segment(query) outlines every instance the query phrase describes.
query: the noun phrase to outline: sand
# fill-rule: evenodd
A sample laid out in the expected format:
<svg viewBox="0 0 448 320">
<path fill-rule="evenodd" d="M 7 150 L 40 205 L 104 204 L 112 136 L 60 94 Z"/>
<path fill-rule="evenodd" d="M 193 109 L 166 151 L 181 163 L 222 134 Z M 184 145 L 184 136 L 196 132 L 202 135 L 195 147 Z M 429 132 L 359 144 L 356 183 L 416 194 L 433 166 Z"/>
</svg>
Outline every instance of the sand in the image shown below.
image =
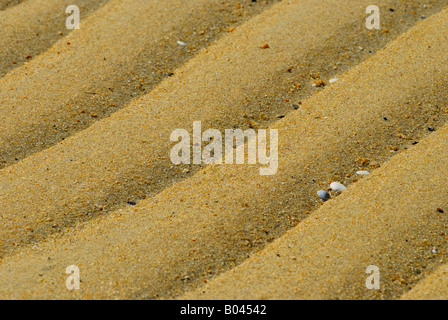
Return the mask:
<svg viewBox="0 0 448 320">
<path fill-rule="evenodd" d="M 335 199 L 328 202 L 292 230 L 259 253 L 254 255 L 240 265 L 193 292 L 186 294 L 183 299 L 389 299 L 399 297 L 438 266 L 447 262 L 448 247 L 446 234 L 448 226 L 446 192 L 446 169 L 448 125 L 415 146 L 394 157 L 368 177 L 350 187 Z M 447 265 L 445 265 L 405 295 L 402 299 L 430 299 L 447 297 L 446 284 Z M 365 270 L 372 264 L 380 269 L 380 290 L 369 290 L 365 285 L 368 275 Z M 441 18 L 446 19 L 447 12 Z"/>
<path fill-rule="evenodd" d="M 236 1 L 157 1 L 114 0 L 110 1 L 80 1 L 80 10 L 87 13 L 93 9 L 98 8 L 93 14 L 81 19 L 80 29 L 61 37 L 57 30 L 67 33 L 65 26 L 65 6 L 69 1 L 56 1 L 32 0 L 0 13 L 4 26 L 0 25 L 5 34 L 0 43 L 0 63 L 4 64 L 2 76 L 8 72 L 0 81 L 0 101 L 2 128 L 0 135 L 0 166 L 4 167 L 51 146 L 88 127 L 96 121 L 106 117 L 127 105 L 130 101 L 151 91 L 154 86 L 172 73 L 200 48 L 209 45 L 221 34 L 264 9 L 273 1 L 265 1 L 244 7 L 236 6 Z M 30 60 L 19 68 L 11 70 L 14 61 L 19 62 Z M 48 37 L 48 41 L 33 38 L 35 32 Z M 53 43 L 52 47 L 40 55 L 33 56 Z M 189 44 L 184 47 L 177 44 L 180 39 Z M 52 22 L 40 24 L 39 19 Z M 28 45 L 35 49 L 27 50 Z M 36 21 L 35 25 L 29 21 Z M 25 59 L 30 56 L 34 59 Z"/>
<path fill-rule="evenodd" d="M 3 223 L 0 230 L 2 240 L 0 252 L 8 252 L 19 246 L 43 240 L 48 234 L 62 230 L 78 221 L 85 221 L 127 205 L 129 201 L 136 201 L 153 196 L 166 187 L 191 175 L 199 169 L 196 165 L 190 168 L 190 173 L 184 174 L 184 168 L 174 168 L 169 158 L 170 149 L 173 145 L 169 140 L 170 133 L 177 128 L 191 128 L 193 121 L 201 120 L 207 126 L 223 129 L 235 127 L 247 128 L 252 124 L 242 115 L 256 111 L 256 122 L 264 119 L 266 124 L 277 119 L 278 112 L 287 112 L 274 106 L 281 101 L 282 107 L 292 111 L 291 102 L 283 101 L 288 97 L 293 101 L 301 97 L 301 93 L 288 91 L 304 75 L 316 72 L 307 67 L 293 67 L 301 60 L 297 56 L 298 52 L 303 52 L 303 56 L 308 58 L 313 53 L 317 56 L 322 56 L 322 51 L 314 37 L 331 38 L 324 45 L 340 42 L 345 43 L 357 35 L 360 28 L 351 21 L 357 21 L 365 14 L 359 10 L 359 16 L 354 18 L 347 12 L 348 24 L 338 17 L 333 17 L 330 9 L 321 10 L 327 4 L 292 2 L 285 2 L 258 16 L 230 33 L 214 45 L 199 53 L 173 76 L 167 78 L 151 92 L 133 101 L 125 108 L 98 122 L 58 144 L 26 158 L 22 161 L 0 171 L 0 183 L 2 187 Z M 16 130 L 4 131 L 9 137 L 5 141 L 5 146 L 30 150 L 26 139 Z M 329 24 L 318 35 L 309 28 L 314 22 L 313 12 Z M 288 26 L 301 24 L 308 34 L 298 33 Z M 13 124 L 14 116 L 2 111 L 2 116 Z M 270 39 L 272 49 L 264 50 L 259 47 Z M 238 58 L 239 73 L 234 73 L 235 65 L 231 60 Z M 63 119 L 65 114 L 55 113 L 48 116 Z M 302 83 L 311 90 L 311 77 Z M 38 120 L 42 111 L 37 107 L 33 109 Z M 50 102 L 59 110 L 61 106 L 54 99 Z M 96 12 L 92 23 L 106 23 L 101 19 L 95 20 Z M 52 99 L 50 92 L 45 92 L 45 99 Z M 376 36 L 369 31 L 365 32 L 365 37 Z M 336 25 L 345 28 L 346 32 L 340 32 Z M 331 55 L 342 46 L 329 50 Z M 31 121 L 32 117 L 28 113 L 25 121 Z M 46 141 L 51 140 L 51 136 L 45 135 Z M 74 118 L 87 115 L 82 112 Z M 346 4 L 340 2 L 341 10 Z M 308 41 L 309 45 L 303 46 L 304 41 Z M 346 64 L 357 64 L 356 60 Z M 20 127 L 27 131 L 31 127 Z M 288 72 L 292 65 L 294 72 Z M 63 126 L 68 125 L 61 120 Z"/>
<path fill-rule="evenodd" d="M 426 278 L 420 282 L 408 292 L 401 297 L 402 300 L 447 300 L 448 298 L 447 283 L 448 265 L 446 264 L 440 267 Z"/>
<path fill-rule="evenodd" d="M 210 279 L 243 263 L 187 297 L 203 298 L 222 296 L 233 299 L 239 292 L 247 297 L 266 298 L 302 298 L 306 297 L 327 298 L 395 298 L 425 275 L 413 271 L 418 262 L 431 271 L 445 261 L 431 259 L 425 255 L 427 246 L 443 247 L 445 240 L 433 235 L 447 226 L 445 218 L 431 219 L 432 205 L 443 206 L 443 153 L 437 148 L 446 128 L 411 148 L 412 143 L 431 133 L 427 127 L 437 128 L 446 121 L 446 36 L 447 12 L 426 19 L 365 62 L 340 75 L 340 81 L 323 88 L 311 88 L 311 77 L 305 83 L 314 95 L 271 127 L 280 129 L 280 166 L 277 176 L 260 177 L 256 166 L 209 166 L 198 172 L 192 167 L 190 177 L 179 174 L 183 168 L 170 167 L 168 135 L 175 128 L 191 128 L 192 120 L 200 120 L 215 128 L 227 128 L 236 125 L 249 126 L 242 113 L 256 112 L 268 120 L 257 125 L 268 125 L 282 109 L 271 106 L 287 98 L 293 101 L 302 97 L 301 93 L 289 91 L 299 77 L 316 71 L 298 66 L 301 57 L 320 56 L 334 52 L 321 43 L 345 45 L 360 34 L 356 22 L 363 19 L 366 1 L 349 1 L 356 15 L 346 11 L 348 1 L 283 1 L 224 36 L 215 44 L 202 51 L 149 93 L 128 106 L 62 142 L 0 171 L 2 201 L 8 201 L 1 226 L 3 259 L 0 264 L 0 296 L 6 298 L 172 298 L 194 289 Z M 294 262 L 284 263 L 284 272 L 276 272 L 269 248 L 257 255 L 272 239 L 281 238 L 273 246 L 285 244 L 282 234 L 298 224 L 285 238 L 301 230 L 300 238 L 293 238 L 295 246 L 301 246 Z M 367 259 L 377 260 L 387 276 L 382 292 L 365 291 L 359 284 Z M 352 187 L 314 212 L 321 204 L 314 193 L 336 179 Z M 82 269 L 82 291 L 69 292 L 65 287 L 65 267 L 73 263 Z M 370 160 L 386 164 L 370 177 L 356 183 L 355 171 L 367 168 Z M 302 268 L 300 292 L 290 284 L 298 265 Z M 238 278 L 251 265 L 270 281 L 261 281 L 253 271 Z M 380 215 L 379 221 L 362 214 L 349 215 L 352 210 Z M 136 205 L 113 211 L 128 201 L 145 198 Z M 323 262 L 339 262 L 334 269 L 317 268 Z M 390 36 L 365 30 L 362 38 Z M 417 193 L 412 182 L 428 181 Z M 311 29 L 316 20 L 322 21 L 321 32 Z M 415 202 L 415 209 L 402 218 L 407 207 Z M 283 279 L 285 286 L 273 286 L 274 279 Z M 254 262 L 259 255 L 267 258 L 259 266 Z M 340 246 L 336 249 L 326 240 L 334 238 Z M 378 183 L 391 192 L 385 197 Z M 360 60 L 345 63 L 347 70 Z M 339 8 L 342 16 L 335 17 L 333 11 Z M 428 162 L 422 148 L 432 155 Z M 375 238 L 367 235 L 375 231 L 381 235 Z M 91 221 L 71 227 L 76 221 Z M 299 33 L 290 25 L 302 26 Z M 276 92 L 271 100 L 262 98 Z M 259 47 L 269 42 L 269 50 Z M 332 218 L 336 227 L 324 220 Z M 440 193 L 429 193 L 438 186 Z M 392 1 L 384 1 L 382 5 L 388 7 Z"/>
<path fill-rule="evenodd" d="M 0 77 L 2 77 L 12 70 L 24 64 L 47 50 L 71 31 L 66 28 L 65 23 L 68 16 L 65 12 L 67 7 L 73 3 L 73 1 L 65 0 L 55 0 L 51 1 L 43 0 L 34 0 L 32 1 L 0 1 L 0 10 L 7 10 L 0 13 L 0 28 L 1 32 L 0 43 Z M 80 17 L 82 20 L 106 3 L 106 0 L 81 0 L 76 3 L 80 10 Z"/>
<path fill-rule="evenodd" d="M 0 3 L 0 10 L 5 10 L 6 8 L 14 6 L 22 2 L 24 0 L 1 0 Z"/>
</svg>

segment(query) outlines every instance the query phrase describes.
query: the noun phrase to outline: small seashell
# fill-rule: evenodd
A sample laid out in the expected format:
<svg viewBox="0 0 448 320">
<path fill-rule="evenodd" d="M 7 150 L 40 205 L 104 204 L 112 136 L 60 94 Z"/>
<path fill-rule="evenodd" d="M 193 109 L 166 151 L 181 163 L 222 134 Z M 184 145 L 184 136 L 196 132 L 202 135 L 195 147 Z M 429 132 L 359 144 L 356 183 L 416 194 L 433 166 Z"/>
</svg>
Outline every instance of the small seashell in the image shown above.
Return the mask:
<svg viewBox="0 0 448 320">
<path fill-rule="evenodd" d="M 330 184 L 330 188 L 334 191 L 341 191 L 346 189 L 346 187 L 340 183 L 338 182 L 334 182 Z"/>
</svg>

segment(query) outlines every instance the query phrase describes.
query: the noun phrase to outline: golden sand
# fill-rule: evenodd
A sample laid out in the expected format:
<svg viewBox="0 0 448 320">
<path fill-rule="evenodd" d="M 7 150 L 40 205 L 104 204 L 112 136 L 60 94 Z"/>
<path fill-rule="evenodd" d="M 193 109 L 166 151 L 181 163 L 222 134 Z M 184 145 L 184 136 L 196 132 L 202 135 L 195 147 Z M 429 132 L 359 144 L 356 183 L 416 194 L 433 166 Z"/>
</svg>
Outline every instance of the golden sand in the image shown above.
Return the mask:
<svg viewBox="0 0 448 320">
<path fill-rule="evenodd" d="M 448 269 L 446 264 L 437 269 L 436 271 L 420 282 L 408 292 L 401 297 L 401 299 L 406 300 L 448 300 L 448 285 L 447 281 Z"/>
<path fill-rule="evenodd" d="M 49 134 L 45 128 L 59 118 L 61 127 L 69 128 L 71 119 L 64 104 L 72 97 L 107 89 L 97 82 L 114 74 L 129 74 L 129 66 L 116 67 L 146 47 L 144 43 L 162 39 L 164 32 L 147 34 L 136 22 L 127 20 L 123 11 L 142 16 L 146 13 L 124 1 L 110 1 L 86 19 L 80 32 L 74 31 L 46 52 L 0 79 L 0 88 L 14 87 L 10 92 L 0 91 L 5 130 L 0 133 L 0 145 L 7 167 L 0 171 L 0 205 L 4 208 L 0 222 L 0 298 L 76 299 L 147 298 L 397 298 L 446 261 L 445 255 L 432 256 L 433 247 L 446 253 L 446 239 L 440 235 L 448 227 L 445 217 L 435 209 L 446 208 L 446 128 L 430 133 L 447 121 L 446 91 L 448 10 L 423 20 L 407 32 L 400 34 L 420 18 L 408 10 L 419 10 L 423 2 L 379 1 L 381 8 L 402 8 L 402 25 L 391 19 L 387 33 L 363 28 L 367 0 L 318 1 L 283 1 L 224 34 L 217 42 L 202 50 L 148 93 L 142 93 L 117 112 L 90 110 L 102 119 L 90 126 L 86 121 L 83 132 L 68 128 L 69 138 L 59 143 L 61 133 Z M 216 129 L 266 127 L 279 130 L 279 171 L 274 176 L 260 176 L 257 166 L 216 165 L 203 168 L 189 167 L 189 174 L 169 162 L 169 134 L 178 127 L 190 130 L 193 120 Z M 322 206 L 315 193 L 335 180 L 350 187 Z M 377 263 L 382 273 L 382 290 L 374 291 L 365 289 L 365 267 Z M 76 264 L 82 273 L 82 290 L 68 291 L 65 287 L 65 267 Z M 201 10 L 201 1 L 171 1 L 169 15 Z M 115 36 L 104 33 L 96 46 L 90 37 L 112 19 L 117 23 Z M 167 25 L 162 4 L 143 2 L 159 16 L 146 23 Z M 136 47 L 126 47 L 119 21 L 137 33 L 126 41 L 135 41 Z M 62 83 L 72 67 L 82 62 L 83 68 L 76 71 L 70 87 Z M 355 172 L 363 168 L 374 173 L 358 182 Z M 124 52 L 98 64 L 107 50 Z M 327 85 L 312 87 L 315 79 L 322 80 Z M 444 3 L 432 5 L 432 13 L 442 8 Z M 336 76 L 341 79 L 329 86 L 328 80 Z M 303 99 L 297 111 L 290 105 Z M 382 165 L 376 170 L 368 164 L 374 162 Z M 127 201 L 137 201 L 137 206 L 126 206 Z M 17 154 L 22 161 L 12 165 Z M 17 99 L 19 93 L 30 98 Z M 394 38 L 384 49 L 374 53 Z M 179 25 L 172 21 L 174 31 Z"/>
<path fill-rule="evenodd" d="M 60 142 L 66 138 L 124 107 L 131 101 L 150 92 L 155 85 L 172 73 L 200 48 L 208 45 L 221 34 L 225 33 L 229 27 L 234 26 L 267 7 L 271 1 L 242 9 L 235 6 L 234 0 L 224 3 L 220 1 L 192 0 L 156 1 L 112 0 L 100 7 L 101 1 L 82 1 L 79 6 L 83 13 L 83 5 L 99 9 L 87 17 L 81 19 L 80 29 L 70 33 L 64 37 L 57 32 L 58 28 L 67 33 L 65 26 L 65 5 L 70 1 L 59 1 L 33 0 L 31 8 L 27 2 L 0 13 L 4 18 L 3 36 L 0 41 L 0 63 L 5 64 L 3 72 L 11 71 L 0 79 L 0 101 L 2 128 L 0 135 L 0 167 L 6 166 Z M 36 47 L 37 52 L 58 39 L 56 43 L 48 50 L 32 59 L 25 58 L 34 56 L 32 51 L 26 50 L 25 45 Z M 42 33 L 42 37 L 49 37 L 49 44 L 38 43 L 40 38 L 34 39 L 34 32 Z M 7 66 L 17 66 L 11 62 L 30 61 L 12 71 Z M 47 26 L 38 24 L 38 19 L 54 21 Z M 181 39 L 189 44 L 185 47 L 179 46 L 176 41 Z M 37 30 L 30 22 L 36 20 Z"/>
<path fill-rule="evenodd" d="M 1 32 L 0 43 L 0 77 L 2 77 L 12 70 L 22 65 L 47 50 L 59 40 L 64 38 L 70 31 L 65 26 L 65 22 L 68 16 L 65 12 L 67 7 L 73 3 L 73 1 L 67 0 L 60 0 L 8 1 L 0 1 L 0 10 L 10 8 L 6 11 L 0 12 L 0 28 Z M 95 10 L 102 6 L 108 0 L 81 0 L 76 2 L 81 14 L 82 20 Z"/>
</svg>

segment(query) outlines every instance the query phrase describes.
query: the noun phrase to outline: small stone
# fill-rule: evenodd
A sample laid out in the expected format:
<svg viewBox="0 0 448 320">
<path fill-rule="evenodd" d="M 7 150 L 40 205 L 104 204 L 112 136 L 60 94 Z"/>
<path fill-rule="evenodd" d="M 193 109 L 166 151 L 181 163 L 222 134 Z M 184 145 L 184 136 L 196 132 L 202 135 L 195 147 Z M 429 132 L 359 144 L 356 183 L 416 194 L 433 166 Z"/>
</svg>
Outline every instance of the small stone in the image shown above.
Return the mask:
<svg viewBox="0 0 448 320">
<path fill-rule="evenodd" d="M 367 164 L 368 161 L 369 160 L 363 157 L 360 159 L 359 158 L 360 163 L 362 164 L 360 165 L 364 165 Z"/>
<path fill-rule="evenodd" d="M 339 78 L 332 78 L 334 79 L 330 79 L 329 82 L 331 84 L 339 80 L 337 79 Z"/>
<path fill-rule="evenodd" d="M 325 85 L 323 80 L 319 79 L 312 81 L 312 86 L 315 87 L 321 87 Z"/>
<path fill-rule="evenodd" d="M 367 171 L 357 171 L 356 174 L 361 175 L 366 175 L 371 174 Z"/>
<path fill-rule="evenodd" d="M 330 184 L 330 188 L 334 191 L 342 191 L 346 189 L 346 187 L 340 183 L 338 182 L 334 182 Z"/>
<path fill-rule="evenodd" d="M 318 196 L 324 201 L 328 200 L 330 198 L 330 194 L 327 191 L 323 190 L 319 190 L 317 193 Z"/>
<path fill-rule="evenodd" d="M 186 43 L 181 41 L 177 41 L 177 44 L 183 46 L 187 46 L 187 44 Z"/>
<path fill-rule="evenodd" d="M 370 164 L 371 167 L 374 168 L 379 168 L 380 166 L 380 164 L 379 163 L 375 161 L 371 161 Z"/>
<path fill-rule="evenodd" d="M 266 49 L 270 47 L 269 46 L 268 44 L 265 44 L 261 46 L 262 49 Z"/>
</svg>

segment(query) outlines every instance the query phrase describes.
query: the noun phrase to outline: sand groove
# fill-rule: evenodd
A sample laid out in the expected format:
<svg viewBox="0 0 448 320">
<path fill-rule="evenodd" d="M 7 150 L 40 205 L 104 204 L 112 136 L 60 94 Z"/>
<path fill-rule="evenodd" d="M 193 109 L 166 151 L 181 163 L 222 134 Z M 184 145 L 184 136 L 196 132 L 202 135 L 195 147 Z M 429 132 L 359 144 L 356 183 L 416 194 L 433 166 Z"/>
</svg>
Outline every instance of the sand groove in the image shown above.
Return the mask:
<svg viewBox="0 0 448 320">
<path fill-rule="evenodd" d="M 437 208 L 444 208 L 444 212 L 448 206 L 445 195 L 447 191 L 445 162 L 448 155 L 448 125 L 436 133 L 423 140 L 416 146 L 394 157 L 375 173 L 349 188 L 337 199 L 327 203 L 310 217 L 271 245 L 232 270 L 218 277 L 205 286 L 187 294 L 182 298 L 189 299 L 362 299 L 370 298 L 385 299 L 397 298 L 415 285 L 418 281 L 442 264 L 447 262 L 447 249 L 446 234 L 448 227 L 447 214 L 438 212 Z M 406 299 L 422 299 L 447 298 L 446 281 L 447 268 L 445 264 L 433 274 L 401 298 Z M 367 277 L 366 267 L 374 264 L 380 268 L 380 290 L 368 290 L 365 285 Z"/>
<path fill-rule="evenodd" d="M 0 10 L 10 8 L 0 14 L 0 78 L 4 76 L 10 71 L 20 66 L 48 49 L 60 39 L 70 32 L 65 26 L 65 22 L 68 16 L 65 12 L 66 8 L 74 2 L 67 0 L 30 0 L 25 2 L 19 1 L 6 1 L 0 2 Z M 109 0 L 81 0 L 75 2 L 80 10 L 82 20 L 107 2 Z M 12 4 L 20 4 L 21 4 L 11 8 Z"/>
<path fill-rule="evenodd" d="M 177 71 L 175 76 L 167 78 L 154 91 L 132 102 L 128 107 L 97 123 L 57 145 L 27 158 L 17 164 L 0 171 L 1 203 L 5 203 L 0 231 L 2 236 L 1 251 L 6 252 L 17 246 L 44 239 L 46 235 L 70 225 L 77 221 L 83 221 L 125 205 L 129 201 L 136 201 L 153 195 L 167 186 L 188 176 L 173 166 L 169 158 L 169 134 L 176 128 L 191 128 L 193 121 L 202 120 L 204 125 L 222 129 L 238 126 L 244 128 L 249 126 L 240 113 L 249 112 L 248 103 L 253 109 L 268 104 L 260 113 L 268 113 L 272 108 L 268 105 L 281 100 L 278 95 L 270 98 L 264 92 L 271 90 L 286 91 L 292 84 L 287 69 L 299 61 L 301 51 L 305 57 L 314 51 L 321 56 L 318 43 L 330 38 L 336 38 L 343 43 L 357 34 L 358 29 L 340 17 L 334 16 L 326 3 L 288 1 L 276 6 L 245 24 L 208 49 L 202 51 L 192 60 Z M 317 35 L 309 28 L 314 22 L 313 12 L 329 25 Z M 296 33 L 289 25 L 302 25 L 308 33 Z M 346 13 L 347 21 L 359 20 L 364 11 L 359 10 L 359 17 L 352 17 L 352 13 Z M 269 40 L 272 46 L 270 50 L 262 50 L 259 44 Z M 19 146 L 26 145 L 26 140 L 21 139 L 17 129 L 13 133 L 20 142 Z M 240 72 L 234 73 L 235 64 L 232 59 L 237 59 Z M 309 69 L 299 69 L 299 73 L 308 73 Z M 359 1 L 359 7 L 363 7 L 367 1 Z M 311 44 L 302 45 L 308 37 Z M 339 1 L 342 10 L 347 4 Z M 191 172 L 197 171 L 198 167 L 192 167 Z"/>
<path fill-rule="evenodd" d="M 24 1 L 25 0 L 0 0 L 0 10 L 4 10 L 10 7 L 12 7 Z"/>
<path fill-rule="evenodd" d="M 420 260 L 433 267 L 442 262 L 431 262 L 422 250 L 421 238 L 443 247 L 443 241 L 433 234 L 446 226 L 446 218 L 431 219 L 429 204 L 443 205 L 445 189 L 443 182 L 447 167 L 439 168 L 445 159 L 446 128 L 392 159 L 373 176 L 356 184 L 337 199 L 329 202 L 305 220 L 305 211 L 316 208 L 315 191 L 326 184 L 328 179 L 353 179 L 352 173 L 364 165 L 356 161 L 365 158 L 383 162 L 391 157 L 389 146 L 392 142 L 406 149 L 412 141 L 427 135 L 428 115 L 433 114 L 431 126 L 445 122 L 446 87 L 448 83 L 446 58 L 448 14 L 445 10 L 404 34 L 372 58 L 351 70 L 339 81 L 305 101 L 302 107 L 274 124 L 281 138 L 278 175 L 260 178 L 256 166 L 211 166 L 134 207 L 120 210 L 39 244 L 35 248 L 23 247 L 12 256 L 6 256 L 0 265 L 0 296 L 16 298 L 87 298 L 172 297 L 198 286 L 205 279 L 227 270 L 304 218 L 297 228 L 286 235 L 287 239 L 299 231 L 298 242 L 304 241 L 295 259 L 304 269 L 300 275 L 295 272 L 295 263 L 284 265 L 281 275 L 287 281 L 292 277 L 305 283 L 300 292 L 287 285 L 281 293 L 273 284 L 277 274 L 258 268 L 265 282 L 256 289 L 241 287 L 241 293 L 255 292 L 262 297 L 307 297 L 306 292 L 318 297 L 362 296 L 371 298 L 374 293 L 347 289 L 360 282 L 359 268 L 372 254 L 382 262 L 391 278 L 408 269 L 400 262 L 395 269 L 386 263 Z M 127 163 L 142 164 L 150 160 L 131 152 L 142 148 L 134 139 L 142 133 L 144 137 L 161 137 L 172 128 L 186 126 L 193 120 L 202 120 L 219 128 L 228 124 L 225 116 L 234 110 L 214 108 L 212 102 L 219 96 L 223 105 L 238 106 L 244 99 L 238 88 L 243 82 L 246 96 L 272 84 L 269 78 L 295 61 L 283 53 L 297 53 L 294 42 L 282 43 L 273 36 L 282 33 L 289 41 L 294 35 L 286 28 L 291 22 L 310 24 L 314 17 L 307 18 L 311 12 L 319 12 L 321 19 L 333 25 L 340 23 L 331 13 L 313 2 L 301 17 L 294 8 L 305 2 L 285 1 L 252 20 L 192 60 L 173 77 L 163 82 L 150 94 L 65 142 L 1 171 L 2 199 L 18 193 L 14 190 L 28 190 L 3 217 L 4 250 L 12 246 L 11 242 L 30 241 L 14 226 L 32 222 L 31 231 L 43 235 L 53 221 L 66 223 L 60 215 L 73 215 L 79 209 L 94 208 L 105 187 L 126 180 L 125 186 L 108 193 L 105 199 L 133 187 L 131 177 L 139 178 L 142 174 Z M 219 285 L 225 279 L 239 283 L 236 274 L 252 263 L 257 263 L 256 256 L 211 283 L 208 297 L 218 296 L 235 297 L 231 287 Z M 85 271 L 82 291 L 72 293 L 63 288 L 64 270 L 69 264 L 76 264 Z M 241 72 L 247 64 L 257 62 L 257 69 L 220 80 L 221 74 L 205 73 L 210 67 L 225 74 L 232 69 L 225 60 L 239 57 Z M 322 268 L 316 291 L 313 275 L 323 256 L 338 262 L 336 270 Z M 176 98 L 189 113 L 166 117 Z M 366 255 L 355 264 L 349 259 L 352 247 L 365 249 Z M 404 208 L 414 203 L 418 204 L 405 222 L 401 222 L 403 211 L 391 210 L 397 206 Z M 154 155 L 164 156 L 168 147 L 145 141 Z M 386 298 L 395 297 L 405 285 L 389 285 L 383 293 Z M 407 182 L 427 181 L 416 193 L 412 185 L 402 183 L 399 190 L 396 185 L 402 175 Z M 268 40 L 279 52 L 261 51 L 255 45 Z M 244 40 L 236 52 L 225 49 L 234 38 Z M 32 209 L 40 208 L 29 222 L 13 213 L 19 212 L 29 217 Z M 156 157 L 150 159 L 155 168 L 166 168 L 167 162 L 157 162 Z M 268 249 L 259 254 L 269 262 L 275 259 Z M 374 241 L 367 234 L 373 230 L 380 232 L 381 240 Z M 383 220 L 370 221 L 362 212 L 379 215 Z M 391 244 L 399 244 L 398 256 L 393 261 Z M 359 227 L 347 237 L 339 232 L 353 227 Z M 42 196 L 42 201 L 30 207 L 36 193 Z M 380 209 L 362 201 L 367 198 L 374 199 Z M 332 284 L 328 278 L 333 274 L 342 288 Z M 325 220 L 340 224 L 340 228 L 332 228 Z M 390 198 L 384 199 L 382 190 L 390 190 Z M 351 211 L 360 212 L 351 219 L 345 218 Z M 38 185 L 43 176 L 49 180 L 47 185 Z M 258 285 L 260 278 L 255 277 L 249 284 Z M 400 142 L 397 132 L 409 138 Z M 440 187 L 441 193 L 429 193 L 436 187 Z M 411 284 L 418 280 L 418 275 L 412 274 Z M 185 83 L 184 87 L 172 89 L 177 83 Z M 421 167 L 423 171 L 410 172 L 413 167 Z M 78 169 L 83 162 L 93 166 Z M 336 35 L 325 28 L 328 38 Z M 315 41 L 310 33 L 303 38 Z M 219 91 L 224 86 L 227 90 L 223 96 Z M 275 246 L 284 247 L 282 238 Z M 148 122 L 154 131 L 144 129 Z M 250 38 L 244 34 L 253 28 Z M 76 187 L 75 182 L 82 181 L 83 186 Z M 341 247 L 329 246 L 332 241 Z M 150 116 L 160 120 L 150 122 Z M 204 104 L 194 107 L 199 100 Z M 108 147 L 115 142 L 113 151 Z M 409 243 L 406 236 L 414 237 Z"/>
<path fill-rule="evenodd" d="M 445 264 L 432 273 L 426 278 L 421 281 L 407 293 L 400 297 L 403 300 L 448 300 L 448 290 L 447 292 L 448 285 L 447 281 L 448 269 L 448 265 Z"/>
<path fill-rule="evenodd" d="M 125 106 L 132 100 L 149 92 L 159 82 L 170 75 L 200 48 L 208 45 L 231 27 L 267 8 L 269 4 L 277 1 L 266 1 L 242 7 L 236 5 L 237 1 L 176 0 L 172 1 L 140 0 L 114 0 L 108 2 L 92 15 L 81 19 L 81 28 L 60 39 L 47 51 L 0 79 L 0 118 L 2 125 L 0 136 L 0 166 L 7 166 L 57 143 L 89 126 L 97 120 L 105 117 Z M 1 39 L 8 44 L 15 35 L 13 22 L 19 13 L 27 27 L 35 18 L 50 20 L 52 16 L 55 22 L 42 31 L 46 35 L 57 27 L 65 29 L 65 1 L 53 2 L 46 1 L 42 7 L 40 0 L 33 0 L 22 5 L 2 13 L 5 17 L 6 37 Z M 1 47 L 13 49 L 4 53 L 0 60 L 8 64 L 12 62 L 7 59 L 17 59 L 18 51 L 24 58 L 31 53 L 26 53 L 24 46 L 34 44 L 25 41 L 29 35 L 20 34 L 20 42 L 13 41 L 11 46 L 1 43 Z M 32 28 L 46 28 L 47 24 L 35 26 L 31 24 Z M 180 40 L 186 42 L 188 46 L 176 44 Z M 95 2 L 96 7 L 102 2 Z M 19 20 L 18 27 L 23 26 Z"/>
</svg>

